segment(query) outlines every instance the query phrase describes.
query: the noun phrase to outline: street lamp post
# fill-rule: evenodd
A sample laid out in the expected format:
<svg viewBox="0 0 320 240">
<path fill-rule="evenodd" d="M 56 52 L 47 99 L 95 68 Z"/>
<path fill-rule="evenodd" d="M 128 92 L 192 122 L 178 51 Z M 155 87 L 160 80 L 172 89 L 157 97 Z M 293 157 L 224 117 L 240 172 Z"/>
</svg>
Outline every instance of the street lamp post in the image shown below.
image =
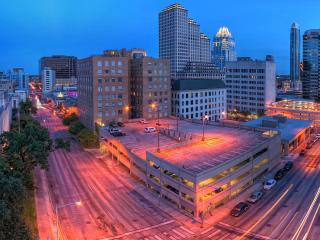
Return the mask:
<svg viewBox="0 0 320 240">
<path fill-rule="evenodd" d="M 82 202 L 80 201 L 76 201 L 78 202 L 75 202 L 59 206 L 60 205 L 56 205 L 55 209 L 56 219 L 56 240 L 59 240 L 59 223 L 58 210 L 65 207 L 72 205 L 74 205 L 81 206 L 82 204 Z"/>
<path fill-rule="evenodd" d="M 206 119 L 207 121 L 207 115 L 204 115 L 202 118 L 202 129 L 203 127 L 202 131 L 203 129 L 202 141 L 206 140 L 205 139 L 204 134 L 204 124 Z"/>
</svg>

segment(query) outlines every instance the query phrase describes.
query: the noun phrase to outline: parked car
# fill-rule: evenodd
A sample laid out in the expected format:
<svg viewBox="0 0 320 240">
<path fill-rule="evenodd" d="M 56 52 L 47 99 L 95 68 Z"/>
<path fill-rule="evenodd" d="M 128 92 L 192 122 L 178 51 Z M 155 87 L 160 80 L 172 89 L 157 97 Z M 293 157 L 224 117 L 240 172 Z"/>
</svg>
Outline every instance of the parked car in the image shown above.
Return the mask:
<svg viewBox="0 0 320 240">
<path fill-rule="evenodd" d="M 267 190 L 268 190 L 272 189 L 275 185 L 277 181 L 274 179 L 270 179 L 266 181 L 264 185 L 264 189 Z"/>
<path fill-rule="evenodd" d="M 250 206 L 250 205 L 244 202 L 241 202 L 239 203 L 232 209 L 231 214 L 233 216 L 238 217 L 248 210 Z"/>
<path fill-rule="evenodd" d="M 116 124 L 120 127 L 124 127 L 125 126 L 123 122 L 119 122 Z"/>
<path fill-rule="evenodd" d="M 126 134 L 122 132 L 118 131 L 119 132 L 114 132 L 110 133 L 112 136 L 117 137 L 126 136 Z"/>
<path fill-rule="evenodd" d="M 263 195 L 263 193 L 259 191 L 254 191 L 256 192 L 253 192 L 247 200 L 248 202 L 253 203 L 258 202 L 256 201 L 260 200 Z"/>
<path fill-rule="evenodd" d="M 283 178 L 286 172 L 285 173 L 283 169 L 281 169 L 277 171 L 274 177 L 274 179 L 278 181 L 279 180 Z"/>
<path fill-rule="evenodd" d="M 117 128 L 109 128 L 109 133 L 111 134 L 116 132 L 120 132 L 121 131 Z"/>
<path fill-rule="evenodd" d="M 288 161 L 283 168 L 283 170 L 287 172 L 291 170 L 293 166 L 293 162 L 289 161 Z"/>
<path fill-rule="evenodd" d="M 140 121 L 141 124 L 148 124 L 150 122 L 146 121 L 148 120 L 142 119 Z"/>
<path fill-rule="evenodd" d="M 156 132 L 156 129 L 153 127 L 146 127 L 144 130 L 145 133 L 151 133 Z"/>
<path fill-rule="evenodd" d="M 300 151 L 299 155 L 301 156 L 305 156 L 306 151 L 304 149 Z"/>
</svg>

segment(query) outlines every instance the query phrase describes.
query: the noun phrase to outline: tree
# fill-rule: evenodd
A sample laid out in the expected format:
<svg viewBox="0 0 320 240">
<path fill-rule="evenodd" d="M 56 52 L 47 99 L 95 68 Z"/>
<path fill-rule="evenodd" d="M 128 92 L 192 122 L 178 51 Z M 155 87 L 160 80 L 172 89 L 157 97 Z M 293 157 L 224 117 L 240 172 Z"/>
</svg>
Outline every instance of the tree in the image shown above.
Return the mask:
<svg viewBox="0 0 320 240">
<path fill-rule="evenodd" d="M 25 102 L 21 102 L 20 105 L 20 113 L 28 114 L 33 113 L 31 114 L 36 114 L 37 112 L 37 110 L 35 106 L 34 107 L 32 103 L 28 98 Z"/>
<path fill-rule="evenodd" d="M 83 128 L 78 135 L 79 142 L 86 148 L 95 148 L 99 147 L 99 141 L 98 136 L 88 129 L 87 128 Z"/>
<path fill-rule="evenodd" d="M 65 150 L 70 151 L 70 142 L 69 140 L 65 141 L 61 138 L 56 138 L 55 141 L 55 147 L 56 149 L 60 148 L 67 149 Z"/>
<path fill-rule="evenodd" d="M 65 125 L 69 125 L 77 121 L 78 119 L 79 121 L 79 118 L 75 113 L 71 113 L 70 115 L 63 118 L 63 124 Z"/>
<path fill-rule="evenodd" d="M 85 128 L 85 126 L 80 122 L 82 121 L 78 120 L 74 122 L 69 126 L 69 132 L 72 134 L 77 135 L 79 133 L 81 133 L 79 132 Z"/>
</svg>

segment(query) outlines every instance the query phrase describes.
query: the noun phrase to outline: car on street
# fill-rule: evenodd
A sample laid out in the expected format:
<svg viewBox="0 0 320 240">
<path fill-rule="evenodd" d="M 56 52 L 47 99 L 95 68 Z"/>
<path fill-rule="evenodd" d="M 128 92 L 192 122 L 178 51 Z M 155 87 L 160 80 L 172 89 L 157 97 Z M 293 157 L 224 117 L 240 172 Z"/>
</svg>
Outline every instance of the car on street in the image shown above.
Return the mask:
<svg viewBox="0 0 320 240">
<path fill-rule="evenodd" d="M 151 133 L 156 132 L 156 128 L 152 127 L 146 127 L 144 130 L 145 133 Z"/>
<path fill-rule="evenodd" d="M 266 181 L 264 185 L 264 189 L 266 190 L 270 190 L 271 189 L 275 186 L 277 181 L 274 179 L 270 179 Z"/>
<path fill-rule="evenodd" d="M 231 211 L 231 215 L 237 217 L 238 217 L 248 210 L 250 206 L 249 204 L 244 202 L 241 202 L 237 204 Z"/>
<path fill-rule="evenodd" d="M 293 166 L 293 162 L 289 161 L 284 165 L 283 170 L 287 172 L 291 170 Z"/>
<path fill-rule="evenodd" d="M 110 133 L 112 136 L 117 137 L 126 136 L 126 134 L 122 132 L 118 131 L 119 132 L 114 132 Z"/>
<path fill-rule="evenodd" d="M 259 191 L 254 191 L 256 192 L 253 192 L 247 200 L 249 203 L 254 203 L 261 199 L 261 198 L 263 195 L 263 193 Z"/>
<path fill-rule="evenodd" d="M 304 149 L 300 151 L 299 155 L 301 156 L 305 156 L 306 151 Z"/>
<path fill-rule="evenodd" d="M 283 178 L 285 176 L 286 172 L 282 169 L 281 169 L 277 171 L 274 177 L 274 179 L 278 181 L 279 180 Z"/>
<path fill-rule="evenodd" d="M 139 122 L 142 124 L 148 124 L 149 122 L 145 119 L 141 119 Z"/>
<path fill-rule="evenodd" d="M 123 122 L 119 122 L 118 121 L 117 126 L 122 127 L 124 127 L 125 126 Z"/>
<path fill-rule="evenodd" d="M 109 131 L 110 134 L 117 132 L 119 132 L 121 131 L 117 128 L 110 128 Z"/>
</svg>

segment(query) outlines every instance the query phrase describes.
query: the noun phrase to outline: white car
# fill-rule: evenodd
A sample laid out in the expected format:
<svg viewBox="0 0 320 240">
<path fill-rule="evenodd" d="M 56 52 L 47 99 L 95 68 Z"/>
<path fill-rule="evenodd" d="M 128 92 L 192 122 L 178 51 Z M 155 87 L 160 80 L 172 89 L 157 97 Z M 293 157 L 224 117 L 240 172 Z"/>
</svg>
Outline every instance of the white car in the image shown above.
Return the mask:
<svg viewBox="0 0 320 240">
<path fill-rule="evenodd" d="M 145 133 L 151 133 L 156 132 L 156 129 L 153 127 L 146 127 L 144 130 Z"/>
<path fill-rule="evenodd" d="M 268 190 L 272 189 L 275 185 L 277 181 L 274 179 L 270 179 L 266 181 L 264 185 L 264 189 L 267 190 Z"/>
<path fill-rule="evenodd" d="M 144 124 L 148 124 L 149 122 L 144 119 L 143 119 L 139 121 L 141 122 L 140 123 Z"/>
<path fill-rule="evenodd" d="M 117 132 L 121 132 L 119 129 L 115 128 L 110 128 L 109 131 L 110 134 Z"/>
</svg>

